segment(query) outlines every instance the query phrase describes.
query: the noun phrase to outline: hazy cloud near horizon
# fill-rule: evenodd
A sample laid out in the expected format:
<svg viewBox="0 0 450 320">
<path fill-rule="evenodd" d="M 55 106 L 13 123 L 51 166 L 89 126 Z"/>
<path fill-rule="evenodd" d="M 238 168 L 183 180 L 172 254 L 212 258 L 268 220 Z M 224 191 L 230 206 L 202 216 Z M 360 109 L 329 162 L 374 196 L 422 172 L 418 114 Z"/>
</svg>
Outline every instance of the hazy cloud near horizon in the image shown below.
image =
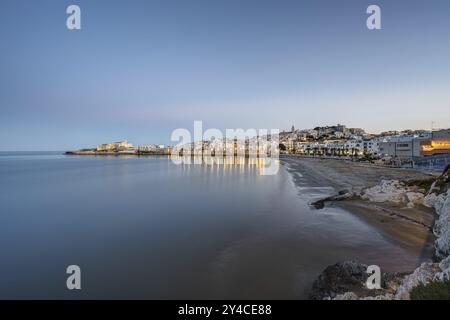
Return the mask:
<svg viewBox="0 0 450 320">
<path fill-rule="evenodd" d="M 382 31 L 369 31 L 366 27 L 366 8 L 372 2 L 359 0 L 335 1 L 214 0 L 126 1 L 70 1 L 46 0 L 42 1 L 6 0 L 1 2 L 0 19 L 0 35 L 2 42 L 0 67 L 0 150 L 68 150 L 126 138 L 134 143 L 169 143 L 172 130 L 181 127 L 192 129 L 194 120 L 203 120 L 205 128 L 272 128 L 289 129 L 292 125 L 303 128 L 340 123 L 374 132 L 392 129 L 419 128 L 450 127 L 450 2 L 445 0 L 425 1 L 376 1 L 382 10 Z M 66 6 L 77 3 L 82 9 L 82 31 L 69 31 L 66 27 Z"/>
</svg>

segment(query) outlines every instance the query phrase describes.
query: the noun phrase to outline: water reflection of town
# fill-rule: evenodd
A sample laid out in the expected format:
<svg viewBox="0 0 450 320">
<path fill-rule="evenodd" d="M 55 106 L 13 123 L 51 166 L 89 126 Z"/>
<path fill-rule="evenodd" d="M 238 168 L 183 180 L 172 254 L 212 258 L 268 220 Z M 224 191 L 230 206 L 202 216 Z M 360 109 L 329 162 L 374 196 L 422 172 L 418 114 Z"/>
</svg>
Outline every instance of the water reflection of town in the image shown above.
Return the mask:
<svg viewBox="0 0 450 320">
<path fill-rule="evenodd" d="M 278 166 L 279 162 L 278 158 L 255 156 L 228 156 L 220 157 L 216 156 L 194 155 L 189 156 L 171 155 L 170 158 L 173 163 L 184 166 L 185 168 L 189 168 L 194 165 L 200 165 L 202 169 L 209 171 L 227 171 L 231 172 L 256 171 L 265 170 L 273 166 Z"/>
</svg>

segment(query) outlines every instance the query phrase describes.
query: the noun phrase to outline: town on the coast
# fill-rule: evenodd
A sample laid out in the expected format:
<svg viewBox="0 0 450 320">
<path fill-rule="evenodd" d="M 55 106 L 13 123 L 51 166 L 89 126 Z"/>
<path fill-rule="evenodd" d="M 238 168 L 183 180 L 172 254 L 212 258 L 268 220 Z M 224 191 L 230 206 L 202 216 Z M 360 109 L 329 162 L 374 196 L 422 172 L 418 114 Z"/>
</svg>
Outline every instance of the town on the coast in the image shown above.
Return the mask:
<svg viewBox="0 0 450 320">
<path fill-rule="evenodd" d="M 279 133 L 277 151 L 281 154 L 288 154 L 314 157 L 345 158 L 361 161 L 368 161 L 382 165 L 416 167 L 444 167 L 450 163 L 450 129 L 387 131 L 376 134 L 367 133 L 363 128 L 351 128 L 338 124 L 330 126 L 317 127 L 310 129 L 296 129 L 293 125 L 290 131 L 283 131 Z M 187 145 L 174 147 L 160 144 L 144 144 L 135 147 L 126 140 L 111 143 L 101 144 L 94 148 L 66 152 L 67 154 L 88 155 L 170 155 L 182 153 L 189 149 L 190 154 L 206 154 L 206 150 L 214 150 L 210 156 L 219 156 L 218 150 L 224 151 L 219 154 L 236 155 L 234 154 L 244 155 L 261 153 L 261 150 L 267 150 L 271 139 L 266 137 L 248 137 L 241 143 L 236 139 L 213 139 L 206 141 L 198 141 Z"/>
</svg>

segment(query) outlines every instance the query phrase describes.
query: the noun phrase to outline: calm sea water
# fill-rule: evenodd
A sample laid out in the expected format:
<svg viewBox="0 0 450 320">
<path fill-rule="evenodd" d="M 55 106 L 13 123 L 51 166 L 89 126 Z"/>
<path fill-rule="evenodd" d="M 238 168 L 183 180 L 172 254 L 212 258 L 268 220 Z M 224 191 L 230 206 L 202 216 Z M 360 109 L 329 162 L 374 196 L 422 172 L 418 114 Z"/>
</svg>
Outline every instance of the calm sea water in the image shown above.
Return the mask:
<svg viewBox="0 0 450 320">
<path fill-rule="evenodd" d="M 209 298 L 305 298 L 315 277 L 328 265 L 344 260 L 355 259 L 371 264 L 378 264 L 385 270 L 407 271 L 418 263 L 417 258 L 384 238 L 379 232 L 351 214 L 336 208 L 313 210 L 307 204 L 308 192 L 317 194 L 323 190 L 296 189 L 290 175 L 282 165 L 277 176 L 260 176 L 256 167 L 244 162 L 234 165 L 219 166 L 201 165 L 175 165 L 166 157 L 87 157 L 65 156 L 58 153 L 0 153 L 0 298 L 128 298 L 157 299 L 176 298 L 184 299 Z M 66 267 L 73 264 L 80 265 L 82 274 L 82 288 L 79 292 L 66 290 Z"/>
</svg>

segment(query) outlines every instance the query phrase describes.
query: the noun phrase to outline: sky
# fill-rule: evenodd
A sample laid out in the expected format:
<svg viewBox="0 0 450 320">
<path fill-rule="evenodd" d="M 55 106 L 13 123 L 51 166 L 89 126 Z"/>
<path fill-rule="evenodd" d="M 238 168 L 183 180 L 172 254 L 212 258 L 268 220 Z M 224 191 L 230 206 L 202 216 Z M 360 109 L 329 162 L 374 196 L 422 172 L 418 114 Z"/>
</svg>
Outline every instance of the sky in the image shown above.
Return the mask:
<svg viewBox="0 0 450 320">
<path fill-rule="evenodd" d="M 194 120 L 202 120 L 204 128 L 263 128 L 272 129 L 309 128 L 340 123 L 352 127 L 361 127 L 373 133 L 394 129 L 425 129 L 450 127 L 450 0 L 409 1 L 321 0 L 163 0 L 159 1 L 121 0 L 33 0 L 1 0 L 0 8 L 0 151 L 31 150 L 70 150 L 125 139 L 134 144 L 156 143 L 171 144 L 170 137 L 173 130 L 184 127 L 192 132 Z M 81 7 L 81 30 L 68 30 L 66 26 L 66 7 L 75 3 Z M 371 3 L 381 7 L 382 30 L 370 30 L 366 28 L 367 8 Z"/>
</svg>

